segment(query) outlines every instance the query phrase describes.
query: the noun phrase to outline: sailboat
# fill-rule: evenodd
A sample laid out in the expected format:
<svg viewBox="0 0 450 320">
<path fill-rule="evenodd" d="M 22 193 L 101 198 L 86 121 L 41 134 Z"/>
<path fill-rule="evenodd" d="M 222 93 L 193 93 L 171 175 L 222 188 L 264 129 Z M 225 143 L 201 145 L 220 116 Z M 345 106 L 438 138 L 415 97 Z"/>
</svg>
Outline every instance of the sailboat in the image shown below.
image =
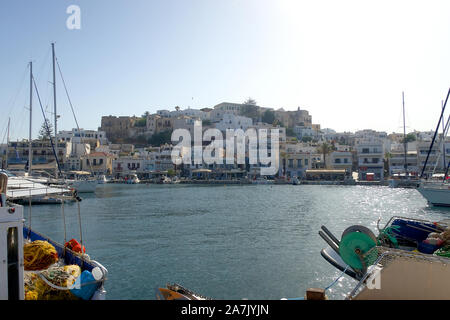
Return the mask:
<svg viewBox="0 0 450 320">
<path fill-rule="evenodd" d="M 429 180 L 423 180 L 418 188 L 419 193 L 431 204 L 435 206 L 439 206 L 450 207 L 450 184 L 448 180 L 448 174 L 450 165 L 450 161 L 449 161 L 442 179 L 437 181 Z M 439 129 L 439 125 L 443 122 L 443 117 L 444 113 L 450 93 L 450 89 L 449 89 L 437 126 L 436 130 L 430 145 L 423 169 L 422 170 L 421 177 L 423 177 L 428 160 Z M 445 147 L 445 138 L 449 128 L 450 124 L 450 115 L 449 117 L 443 131 L 442 139 Z M 444 153 L 444 160 L 445 158 L 445 151 Z"/>
<path fill-rule="evenodd" d="M 403 140 L 404 150 L 404 174 L 394 174 L 388 179 L 389 187 L 394 188 L 400 188 L 398 187 L 407 188 L 416 188 L 420 185 L 420 180 L 415 176 L 410 175 L 408 171 L 407 154 L 406 128 L 405 123 L 405 111 L 404 96 L 404 92 L 402 92 L 403 116 L 403 132 L 404 136 Z"/>
</svg>

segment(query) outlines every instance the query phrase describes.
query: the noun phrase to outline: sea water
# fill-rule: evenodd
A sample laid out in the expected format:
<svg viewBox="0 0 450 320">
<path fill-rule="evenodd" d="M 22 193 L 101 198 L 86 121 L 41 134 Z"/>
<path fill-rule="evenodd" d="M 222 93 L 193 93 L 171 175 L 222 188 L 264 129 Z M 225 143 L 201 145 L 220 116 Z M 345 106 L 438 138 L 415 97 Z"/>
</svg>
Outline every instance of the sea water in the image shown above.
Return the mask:
<svg viewBox="0 0 450 320">
<path fill-rule="evenodd" d="M 317 233 L 323 224 L 339 239 L 346 228 L 352 225 L 364 225 L 377 233 L 377 220 L 381 217 L 381 227 L 393 216 L 398 216 L 425 219 L 434 221 L 450 217 L 450 209 L 433 207 L 414 189 L 396 189 L 374 186 L 274 185 L 171 185 L 141 184 L 137 185 L 107 184 L 98 186 L 95 194 L 81 194 L 80 212 L 81 218 L 81 238 L 77 203 L 64 204 L 64 213 L 66 220 L 67 240 L 82 238 L 88 254 L 107 268 L 109 272 L 105 287 L 107 299 L 155 299 L 155 289 L 169 283 L 177 283 L 202 295 L 217 299 L 274 299 L 303 297 L 308 287 L 325 288 L 342 274 L 321 257 L 320 250 L 327 245 Z M 40 205 L 32 207 L 32 228 L 60 243 L 64 243 L 64 228 L 61 205 Z M 343 299 L 357 283 L 345 274 L 326 292 L 330 299 Z M 25 206 L 24 213 L 27 225 L 29 222 L 29 208 Z"/>
</svg>

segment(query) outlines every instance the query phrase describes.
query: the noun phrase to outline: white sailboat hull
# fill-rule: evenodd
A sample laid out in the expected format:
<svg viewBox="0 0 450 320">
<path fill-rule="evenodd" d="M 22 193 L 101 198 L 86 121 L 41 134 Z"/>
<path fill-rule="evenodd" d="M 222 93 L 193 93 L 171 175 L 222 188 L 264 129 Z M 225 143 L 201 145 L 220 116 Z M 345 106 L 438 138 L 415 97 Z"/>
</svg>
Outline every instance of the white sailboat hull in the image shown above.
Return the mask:
<svg viewBox="0 0 450 320">
<path fill-rule="evenodd" d="M 421 186 L 417 189 L 421 194 L 422 196 L 428 200 L 428 202 L 436 206 L 449 206 L 450 208 L 450 185 L 444 184 L 440 185 L 432 186 Z"/>
<path fill-rule="evenodd" d="M 78 181 L 74 181 L 70 183 L 70 186 L 75 189 L 78 193 L 91 193 L 95 192 L 96 188 L 98 184 L 97 180 L 80 180 Z"/>
</svg>

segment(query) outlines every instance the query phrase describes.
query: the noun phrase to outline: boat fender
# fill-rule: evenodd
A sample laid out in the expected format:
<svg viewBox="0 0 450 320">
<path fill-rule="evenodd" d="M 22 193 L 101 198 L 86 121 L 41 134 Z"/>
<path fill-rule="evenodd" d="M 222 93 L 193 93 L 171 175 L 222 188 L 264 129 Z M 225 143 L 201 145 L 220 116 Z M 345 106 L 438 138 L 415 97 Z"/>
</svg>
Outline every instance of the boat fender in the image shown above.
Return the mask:
<svg viewBox="0 0 450 320">
<path fill-rule="evenodd" d="M 81 273 L 80 277 L 77 278 L 75 288 L 70 290 L 74 295 L 84 300 L 90 300 L 91 298 L 94 294 L 97 289 L 98 285 L 96 282 L 96 280 L 92 274 L 92 273 L 87 270 L 86 270 Z"/>
</svg>

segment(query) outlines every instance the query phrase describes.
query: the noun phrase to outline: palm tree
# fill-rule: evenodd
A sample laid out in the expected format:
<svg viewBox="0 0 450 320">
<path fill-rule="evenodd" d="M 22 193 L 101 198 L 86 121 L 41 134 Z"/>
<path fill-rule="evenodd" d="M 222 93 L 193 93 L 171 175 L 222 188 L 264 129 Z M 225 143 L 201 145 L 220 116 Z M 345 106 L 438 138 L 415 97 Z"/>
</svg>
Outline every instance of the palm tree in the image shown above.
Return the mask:
<svg viewBox="0 0 450 320">
<path fill-rule="evenodd" d="M 326 169 L 326 155 L 330 154 L 333 150 L 333 147 L 329 144 L 327 142 L 323 142 L 317 149 L 317 152 L 321 153 L 323 156 L 325 167 Z"/>
<path fill-rule="evenodd" d="M 389 161 L 391 157 L 392 159 L 392 154 L 389 152 L 385 152 L 384 159 L 383 158 L 384 162 L 384 174 L 385 176 L 389 176 Z"/>
</svg>

